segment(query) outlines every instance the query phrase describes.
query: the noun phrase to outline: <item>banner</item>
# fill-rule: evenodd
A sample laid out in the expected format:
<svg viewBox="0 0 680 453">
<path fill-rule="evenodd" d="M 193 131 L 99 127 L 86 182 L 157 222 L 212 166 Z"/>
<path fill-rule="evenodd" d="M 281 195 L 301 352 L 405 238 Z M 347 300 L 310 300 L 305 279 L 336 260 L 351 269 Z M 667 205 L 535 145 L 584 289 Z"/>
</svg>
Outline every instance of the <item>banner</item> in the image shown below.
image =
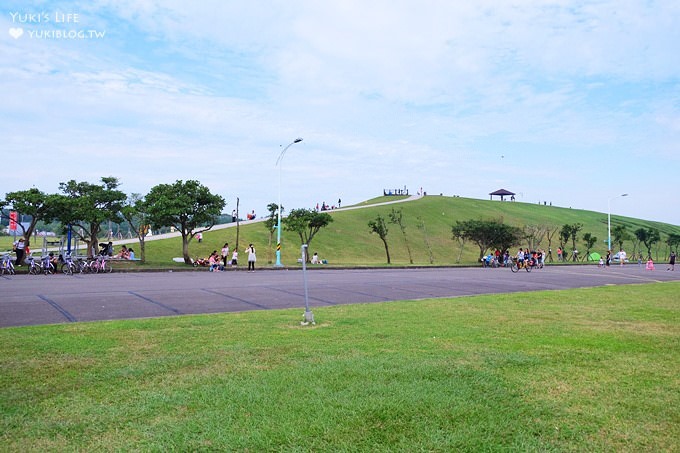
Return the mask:
<svg viewBox="0 0 680 453">
<path fill-rule="evenodd" d="M 16 211 L 11 211 L 10 214 L 9 230 L 12 231 L 16 231 L 17 227 L 17 220 L 18 216 Z"/>
</svg>

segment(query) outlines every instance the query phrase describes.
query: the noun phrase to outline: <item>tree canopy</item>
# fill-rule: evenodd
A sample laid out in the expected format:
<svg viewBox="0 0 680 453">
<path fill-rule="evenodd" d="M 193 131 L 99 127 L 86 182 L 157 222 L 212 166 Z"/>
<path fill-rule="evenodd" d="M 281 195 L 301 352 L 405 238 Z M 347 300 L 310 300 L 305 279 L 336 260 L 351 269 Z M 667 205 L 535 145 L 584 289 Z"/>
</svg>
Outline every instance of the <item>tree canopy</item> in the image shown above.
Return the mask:
<svg viewBox="0 0 680 453">
<path fill-rule="evenodd" d="M 288 216 L 282 219 L 284 227 L 287 231 L 295 232 L 299 235 L 302 245 L 306 244 L 308 249 L 315 235 L 323 228 L 330 224 L 333 220 L 332 216 L 328 213 L 318 212 L 314 210 L 300 208 L 291 210 Z M 308 252 L 304 259 L 308 260 Z"/>
<path fill-rule="evenodd" d="M 86 182 L 79 182 L 72 180 L 59 185 L 63 195 L 56 204 L 58 210 L 58 219 L 65 225 L 72 225 L 74 233 L 88 244 L 88 256 L 92 256 L 96 252 L 98 244 L 98 236 L 103 222 L 109 220 L 122 223 L 123 219 L 119 216 L 127 195 L 118 189 L 119 185 L 118 179 L 114 177 L 101 177 L 101 184 L 94 184 Z"/>
<path fill-rule="evenodd" d="M 497 248 L 500 250 L 505 250 L 519 243 L 522 237 L 522 233 L 520 229 L 506 224 L 498 220 L 473 220 L 459 221 L 452 227 L 452 233 L 455 238 L 460 238 L 469 240 L 477 244 L 480 250 L 479 259 L 483 257 L 487 250 L 491 248 Z"/>
<path fill-rule="evenodd" d="M 46 194 L 36 188 L 31 189 L 7 193 L 3 204 L 8 205 L 21 214 L 30 216 L 32 218 L 27 229 L 20 223 L 16 223 L 22 230 L 28 246 L 30 243 L 30 239 L 35 229 L 37 222 L 42 221 L 48 223 L 57 218 L 58 208 L 57 210 L 59 196 L 52 194 Z"/>
<path fill-rule="evenodd" d="M 195 180 L 189 180 L 185 182 L 178 180 L 172 184 L 160 184 L 153 187 L 145 198 L 144 206 L 149 221 L 154 228 L 165 226 L 173 226 L 182 235 L 182 252 L 185 263 L 191 264 L 188 245 L 195 235 L 211 229 L 215 225 L 217 218 L 226 204 L 224 198 L 219 195 L 212 194 L 208 188 Z"/>
</svg>

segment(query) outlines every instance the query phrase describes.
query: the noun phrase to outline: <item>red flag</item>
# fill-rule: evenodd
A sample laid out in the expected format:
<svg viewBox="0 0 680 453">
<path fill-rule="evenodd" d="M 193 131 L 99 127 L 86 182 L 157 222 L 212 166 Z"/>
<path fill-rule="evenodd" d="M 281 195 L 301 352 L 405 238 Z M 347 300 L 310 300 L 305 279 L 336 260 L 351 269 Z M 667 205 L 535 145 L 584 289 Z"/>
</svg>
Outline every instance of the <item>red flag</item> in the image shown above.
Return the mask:
<svg viewBox="0 0 680 453">
<path fill-rule="evenodd" d="M 15 211 L 11 211 L 10 214 L 9 230 L 12 231 L 16 231 L 17 227 L 17 212 Z"/>
</svg>

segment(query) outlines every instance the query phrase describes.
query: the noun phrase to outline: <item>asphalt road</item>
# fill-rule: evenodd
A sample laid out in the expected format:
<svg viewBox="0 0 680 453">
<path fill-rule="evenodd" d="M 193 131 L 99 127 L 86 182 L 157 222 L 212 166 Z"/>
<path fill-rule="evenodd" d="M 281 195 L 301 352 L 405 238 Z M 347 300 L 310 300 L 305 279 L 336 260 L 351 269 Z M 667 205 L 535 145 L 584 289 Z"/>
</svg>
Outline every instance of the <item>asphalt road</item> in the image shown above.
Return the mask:
<svg viewBox="0 0 680 453">
<path fill-rule="evenodd" d="M 240 270 L 215 273 L 204 272 L 115 273 L 102 275 L 0 276 L 0 327 L 198 314 L 305 307 L 302 270 L 262 270 L 251 273 Z M 307 271 L 310 308 L 340 304 L 382 302 L 397 300 L 448 297 L 482 294 L 519 292 L 680 280 L 680 267 L 673 272 L 666 271 L 666 264 L 659 264 L 655 271 L 648 271 L 636 264 L 621 266 L 615 265 L 608 269 L 600 269 L 595 266 L 551 266 L 528 273 L 524 271 L 514 274 L 508 269 L 456 268 L 402 269 L 357 269 L 347 270 L 314 268 Z"/>
</svg>

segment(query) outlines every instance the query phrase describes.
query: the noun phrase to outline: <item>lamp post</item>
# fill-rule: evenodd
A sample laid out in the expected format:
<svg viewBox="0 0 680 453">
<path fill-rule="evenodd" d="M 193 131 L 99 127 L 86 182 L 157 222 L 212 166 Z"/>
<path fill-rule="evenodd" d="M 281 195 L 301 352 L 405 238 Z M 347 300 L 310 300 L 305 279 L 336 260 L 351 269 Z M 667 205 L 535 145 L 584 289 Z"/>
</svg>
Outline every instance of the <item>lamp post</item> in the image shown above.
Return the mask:
<svg viewBox="0 0 680 453">
<path fill-rule="evenodd" d="M 620 195 L 619 195 L 608 199 L 608 251 L 611 251 L 611 200 L 621 197 L 625 197 L 629 194 L 625 193 Z"/>
<path fill-rule="evenodd" d="M 277 241 L 276 256 L 276 260 L 275 267 L 282 267 L 281 258 L 281 202 L 282 162 L 284 156 L 287 150 L 294 144 L 301 142 L 304 139 L 300 138 L 296 138 L 296 139 L 285 147 L 279 156 L 276 162 L 276 165 L 279 166 L 279 185 L 278 202 L 277 225 Z"/>
</svg>

